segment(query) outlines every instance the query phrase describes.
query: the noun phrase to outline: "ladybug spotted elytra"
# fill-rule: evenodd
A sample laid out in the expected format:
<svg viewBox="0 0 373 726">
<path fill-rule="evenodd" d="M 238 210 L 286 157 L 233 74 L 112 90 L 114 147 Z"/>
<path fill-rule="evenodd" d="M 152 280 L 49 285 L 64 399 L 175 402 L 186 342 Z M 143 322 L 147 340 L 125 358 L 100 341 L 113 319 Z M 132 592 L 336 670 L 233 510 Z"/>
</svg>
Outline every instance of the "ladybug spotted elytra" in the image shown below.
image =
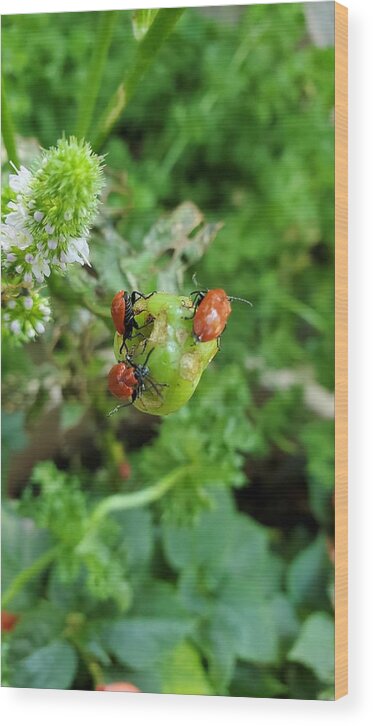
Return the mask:
<svg viewBox="0 0 373 726">
<path fill-rule="evenodd" d="M 193 308 L 194 306 L 193 331 L 196 342 L 206 342 L 219 339 L 226 326 L 228 318 L 231 313 L 231 308 L 230 301 L 235 300 L 243 302 L 247 304 L 252 305 L 250 301 L 240 298 L 228 296 L 223 289 L 193 291 L 190 296 L 194 298 Z"/>
</svg>

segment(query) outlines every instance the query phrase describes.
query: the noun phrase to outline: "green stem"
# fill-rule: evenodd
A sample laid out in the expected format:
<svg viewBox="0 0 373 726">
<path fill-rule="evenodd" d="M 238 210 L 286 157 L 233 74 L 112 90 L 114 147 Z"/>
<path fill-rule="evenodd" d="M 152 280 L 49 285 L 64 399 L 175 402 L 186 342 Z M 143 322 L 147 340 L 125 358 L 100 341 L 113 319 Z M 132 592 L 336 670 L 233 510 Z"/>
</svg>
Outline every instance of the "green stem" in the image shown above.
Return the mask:
<svg viewBox="0 0 373 726">
<path fill-rule="evenodd" d="M 98 131 L 93 141 L 93 149 L 99 150 L 112 128 L 118 120 L 129 101 L 162 45 L 172 31 L 184 10 L 183 8 L 168 8 L 159 10 L 155 19 L 143 39 L 139 44 L 135 56 L 133 66 L 129 73 L 120 84 L 108 104 L 98 124 Z"/>
<path fill-rule="evenodd" d="M 70 641 L 77 650 L 82 660 L 85 664 L 88 671 L 92 679 L 94 687 L 105 682 L 104 675 L 102 669 L 95 659 L 94 660 L 77 639 L 71 637 Z"/>
<path fill-rule="evenodd" d="M 106 498 L 98 504 L 91 514 L 91 526 L 96 525 L 96 523 L 108 514 L 115 511 L 121 511 L 132 508 L 144 506 L 153 502 L 159 499 L 183 477 L 190 467 L 184 466 L 175 469 L 156 484 L 150 487 L 128 494 L 117 494 Z"/>
<path fill-rule="evenodd" d="M 59 546 L 55 546 L 45 552 L 27 568 L 23 570 L 17 575 L 3 595 L 2 600 L 2 607 L 5 608 L 8 604 L 29 581 L 34 578 L 46 568 L 55 558 L 59 550 Z"/>
<path fill-rule="evenodd" d="M 86 537 L 92 530 L 100 520 L 108 514 L 115 511 L 120 511 L 132 508 L 141 507 L 151 503 L 162 497 L 165 493 L 181 479 L 190 468 L 189 465 L 175 469 L 156 484 L 147 488 L 133 493 L 113 495 L 106 498 L 98 504 L 91 514 L 90 521 L 86 533 Z M 58 545 L 46 552 L 36 560 L 27 568 L 17 575 L 9 587 L 5 592 L 2 599 L 2 607 L 5 608 L 8 604 L 28 582 L 41 572 L 54 560 L 60 549 Z"/>
<path fill-rule="evenodd" d="M 100 87 L 116 17 L 116 11 L 107 11 L 99 14 L 100 15 L 96 41 L 93 50 L 84 91 L 81 96 L 76 129 L 76 136 L 80 138 L 84 137 L 90 129 L 92 116 Z"/>
<path fill-rule="evenodd" d="M 20 166 L 16 149 L 14 129 L 11 113 L 7 103 L 4 81 L 4 77 L 2 77 L 1 100 L 1 120 L 2 134 L 9 161 L 12 161 L 15 166 Z"/>
</svg>

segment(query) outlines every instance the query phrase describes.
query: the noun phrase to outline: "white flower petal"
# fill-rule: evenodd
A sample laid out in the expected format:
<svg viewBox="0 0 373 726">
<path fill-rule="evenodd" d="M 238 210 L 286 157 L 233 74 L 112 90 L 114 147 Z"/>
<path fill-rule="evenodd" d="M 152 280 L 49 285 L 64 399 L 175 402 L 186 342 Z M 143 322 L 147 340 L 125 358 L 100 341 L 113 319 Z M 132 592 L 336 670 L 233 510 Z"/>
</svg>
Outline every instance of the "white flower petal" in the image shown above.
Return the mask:
<svg viewBox="0 0 373 726">
<path fill-rule="evenodd" d="M 90 265 L 89 258 L 89 247 L 86 238 L 76 238 L 78 239 L 73 239 L 69 241 L 69 252 L 71 251 L 75 256 L 76 260 L 80 262 L 80 264 L 85 264 Z"/>
<path fill-rule="evenodd" d="M 25 166 L 21 166 L 17 173 L 9 175 L 9 185 L 13 191 L 24 193 L 28 192 L 29 188 L 32 178 L 32 174 Z"/>
<path fill-rule="evenodd" d="M 21 326 L 18 320 L 13 320 L 10 324 L 10 329 L 13 333 L 18 334 L 21 332 Z"/>
</svg>

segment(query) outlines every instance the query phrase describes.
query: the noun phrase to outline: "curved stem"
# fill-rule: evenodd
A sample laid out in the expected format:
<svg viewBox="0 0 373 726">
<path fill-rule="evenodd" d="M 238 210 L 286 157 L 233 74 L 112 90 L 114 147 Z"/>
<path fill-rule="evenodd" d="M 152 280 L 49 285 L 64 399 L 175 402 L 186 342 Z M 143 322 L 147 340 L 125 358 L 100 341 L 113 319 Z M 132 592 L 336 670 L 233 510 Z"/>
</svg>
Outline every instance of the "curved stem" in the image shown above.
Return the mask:
<svg viewBox="0 0 373 726">
<path fill-rule="evenodd" d="M 190 470 L 190 466 L 184 466 L 173 470 L 170 474 L 161 479 L 157 484 L 139 491 L 128 494 L 119 494 L 110 496 L 106 498 L 98 504 L 91 514 L 86 533 L 86 537 L 100 520 L 108 514 L 115 511 L 120 511 L 132 508 L 141 507 L 151 503 L 155 501 L 161 497 L 173 486 Z M 5 592 L 2 599 L 2 607 L 5 608 L 8 604 L 28 582 L 45 569 L 56 557 L 60 549 L 58 545 L 44 553 L 27 568 L 19 573 Z"/>
<path fill-rule="evenodd" d="M 2 600 L 2 607 L 5 608 L 8 604 L 18 593 L 24 586 L 29 581 L 35 577 L 47 567 L 55 558 L 59 550 L 59 546 L 55 546 L 45 552 L 27 568 L 23 570 L 17 575 L 3 595 Z"/>
<path fill-rule="evenodd" d="M 76 136 L 80 138 L 85 136 L 89 130 L 91 123 L 93 111 L 95 106 L 102 78 L 116 17 L 116 11 L 105 11 L 100 14 L 97 36 L 97 40 L 95 41 L 85 86 L 85 90 L 82 94 L 79 107 L 76 131 Z"/>
<path fill-rule="evenodd" d="M 19 162 L 16 148 L 13 122 L 7 102 L 4 82 L 4 78 L 2 75 L 1 92 L 1 120 L 2 134 L 9 161 L 12 161 L 15 166 L 19 166 Z"/>
<path fill-rule="evenodd" d="M 189 466 L 184 466 L 173 470 L 170 474 L 166 476 L 153 486 L 128 494 L 118 494 L 108 497 L 99 503 L 93 511 L 91 517 L 91 525 L 95 524 L 101 519 L 109 513 L 116 511 L 121 511 L 132 508 L 139 507 L 152 503 L 160 498 L 185 475 L 190 468 Z"/>
<path fill-rule="evenodd" d="M 153 61 L 156 54 L 173 29 L 185 8 L 165 8 L 159 10 L 152 24 L 143 39 L 139 44 L 136 52 L 133 65 L 130 71 L 119 85 L 106 107 L 103 114 L 98 123 L 98 131 L 92 143 L 93 148 L 98 151 L 113 127 L 119 119 L 129 100 L 132 96 L 144 75 Z"/>
</svg>

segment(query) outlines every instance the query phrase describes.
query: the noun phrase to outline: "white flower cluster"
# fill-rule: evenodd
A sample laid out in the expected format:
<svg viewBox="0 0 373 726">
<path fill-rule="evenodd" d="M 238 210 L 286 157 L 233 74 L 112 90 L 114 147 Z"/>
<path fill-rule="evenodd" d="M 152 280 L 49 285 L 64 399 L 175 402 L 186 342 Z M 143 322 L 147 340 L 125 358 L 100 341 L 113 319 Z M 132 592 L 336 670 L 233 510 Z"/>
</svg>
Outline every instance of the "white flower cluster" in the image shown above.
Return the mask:
<svg viewBox="0 0 373 726">
<path fill-rule="evenodd" d="M 32 173 L 22 165 L 19 170 L 15 169 L 16 173 L 9 176 L 9 185 L 12 191 L 16 192 L 16 200 L 9 202 L 8 206 L 11 211 L 7 214 L 1 227 L 1 246 L 5 254 L 4 267 L 12 269 L 26 284 L 30 284 L 34 278 L 38 283 L 42 283 L 45 277 L 50 275 L 51 269 L 56 268 L 64 272 L 68 263 L 78 262 L 82 265 L 89 264 L 89 248 L 86 237 L 59 239 L 54 227 L 44 218 L 44 214 L 35 207 L 31 184 L 33 177 Z M 68 221 L 69 213 L 65 211 L 63 220 Z M 42 229 L 35 229 L 35 225 L 43 225 Z M 84 229 L 86 233 L 88 236 L 88 229 Z"/>
<path fill-rule="evenodd" d="M 32 171 L 23 166 L 18 169 L 12 164 L 15 173 L 10 174 L 9 181 L 10 200 L 4 215 L 0 233 L 4 279 L 3 288 L 3 316 L 5 332 L 17 337 L 18 341 L 30 339 L 43 332 L 45 324 L 50 318 L 50 308 L 47 298 L 39 295 L 38 285 L 42 284 L 52 271 L 65 272 L 70 263 L 89 264 L 88 234 L 98 207 L 98 198 L 103 185 L 102 158 L 93 153 L 89 143 L 72 137 L 60 139 L 55 146 L 43 153 L 39 163 L 35 165 Z"/>
</svg>

